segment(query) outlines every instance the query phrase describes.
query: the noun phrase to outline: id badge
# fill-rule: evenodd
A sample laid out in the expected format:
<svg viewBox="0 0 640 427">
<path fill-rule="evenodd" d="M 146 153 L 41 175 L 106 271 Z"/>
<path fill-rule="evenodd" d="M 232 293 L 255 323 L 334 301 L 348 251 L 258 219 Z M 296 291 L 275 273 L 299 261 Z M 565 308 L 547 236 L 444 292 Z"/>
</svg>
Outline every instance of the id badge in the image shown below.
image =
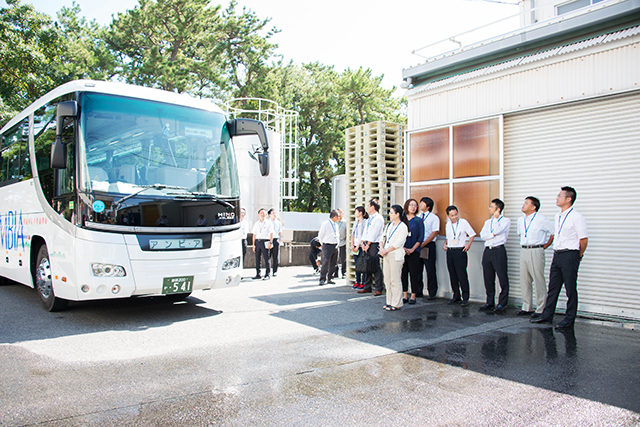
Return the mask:
<svg viewBox="0 0 640 427">
<path fill-rule="evenodd" d="M 411 237 L 411 232 L 408 232 L 408 237 Z"/>
<path fill-rule="evenodd" d="M 458 244 L 458 239 L 453 239 L 452 241 L 452 245 L 453 245 L 457 246 Z"/>
</svg>

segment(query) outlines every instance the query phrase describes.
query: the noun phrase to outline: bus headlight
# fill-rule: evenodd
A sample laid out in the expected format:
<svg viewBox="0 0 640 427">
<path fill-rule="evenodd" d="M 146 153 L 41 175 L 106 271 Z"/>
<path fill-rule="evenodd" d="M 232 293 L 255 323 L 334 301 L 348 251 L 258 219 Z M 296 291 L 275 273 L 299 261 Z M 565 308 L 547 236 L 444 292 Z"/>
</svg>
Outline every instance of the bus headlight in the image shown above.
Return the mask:
<svg viewBox="0 0 640 427">
<path fill-rule="evenodd" d="M 240 262 L 241 258 L 239 255 L 238 257 L 232 258 L 227 260 L 223 263 L 222 270 L 227 270 L 237 268 L 240 266 Z"/>
<path fill-rule="evenodd" d="M 99 277 L 122 277 L 126 276 L 126 272 L 124 267 L 118 265 L 98 263 L 92 263 L 91 265 L 94 276 Z"/>
</svg>

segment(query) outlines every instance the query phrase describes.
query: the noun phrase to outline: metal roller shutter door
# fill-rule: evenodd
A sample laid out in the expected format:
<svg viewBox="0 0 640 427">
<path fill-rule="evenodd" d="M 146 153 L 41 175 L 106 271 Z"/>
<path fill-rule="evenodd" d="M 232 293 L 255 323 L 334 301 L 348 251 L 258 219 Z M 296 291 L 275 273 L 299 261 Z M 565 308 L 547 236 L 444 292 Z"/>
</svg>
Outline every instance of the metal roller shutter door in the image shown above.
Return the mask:
<svg viewBox="0 0 640 427">
<path fill-rule="evenodd" d="M 579 313 L 640 319 L 640 150 L 640 92 L 621 96 L 613 96 L 504 116 L 504 182 L 505 214 L 512 219 L 511 235 L 507 244 L 512 297 L 521 298 L 519 267 L 519 241 L 516 231 L 516 219 L 522 215 L 520 209 L 525 196 L 533 195 L 541 199 L 541 213 L 553 221 L 558 209 L 555 205 L 555 198 L 562 185 L 572 185 L 577 191 L 575 208 L 586 217 L 589 236 L 589 244 L 579 271 L 578 283 Z M 547 282 L 552 253 L 551 248 L 547 251 L 546 274 Z M 566 301 L 563 290 L 558 309 L 564 309 Z"/>
</svg>

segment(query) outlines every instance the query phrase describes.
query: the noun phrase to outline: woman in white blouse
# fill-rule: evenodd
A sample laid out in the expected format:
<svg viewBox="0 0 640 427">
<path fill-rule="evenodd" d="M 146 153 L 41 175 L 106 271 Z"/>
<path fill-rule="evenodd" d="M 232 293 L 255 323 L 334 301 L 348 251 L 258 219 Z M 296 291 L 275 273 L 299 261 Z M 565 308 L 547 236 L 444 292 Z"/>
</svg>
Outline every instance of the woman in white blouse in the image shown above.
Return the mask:
<svg viewBox="0 0 640 427">
<path fill-rule="evenodd" d="M 354 211 L 355 219 L 352 229 L 351 244 L 351 250 L 354 260 L 354 265 L 357 263 L 358 257 L 362 255 L 362 250 L 360 247 L 365 223 L 364 220 L 369 218 L 364 206 L 357 206 Z M 364 289 L 364 273 L 355 272 L 356 279 L 353 288 L 355 289 Z"/>
<path fill-rule="evenodd" d="M 400 309 L 403 304 L 402 299 L 403 295 L 402 288 L 401 274 L 404 261 L 404 246 L 408 233 L 408 227 L 401 219 L 404 211 L 400 205 L 393 205 L 390 210 L 390 216 L 391 222 L 387 225 L 384 235 L 384 244 L 379 254 L 383 257 L 383 274 L 386 290 L 386 304 L 384 308 L 389 311 L 394 311 Z"/>
</svg>

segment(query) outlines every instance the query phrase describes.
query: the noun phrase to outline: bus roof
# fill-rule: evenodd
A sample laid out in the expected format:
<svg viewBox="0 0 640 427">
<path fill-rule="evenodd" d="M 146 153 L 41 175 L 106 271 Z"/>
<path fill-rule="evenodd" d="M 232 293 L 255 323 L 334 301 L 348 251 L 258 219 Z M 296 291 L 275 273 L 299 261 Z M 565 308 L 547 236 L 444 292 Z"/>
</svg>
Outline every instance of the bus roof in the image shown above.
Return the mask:
<svg viewBox="0 0 640 427">
<path fill-rule="evenodd" d="M 123 96 L 124 97 L 144 99 L 171 104 L 180 105 L 189 107 L 218 113 L 225 114 L 222 109 L 209 100 L 199 98 L 195 98 L 187 94 L 180 94 L 163 90 L 117 82 L 105 81 L 81 80 L 76 80 L 61 85 L 44 95 L 27 107 L 8 122 L 0 131 L 2 133 L 21 121 L 34 111 L 56 98 L 66 94 L 77 92 L 93 92 Z"/>
</svg>

